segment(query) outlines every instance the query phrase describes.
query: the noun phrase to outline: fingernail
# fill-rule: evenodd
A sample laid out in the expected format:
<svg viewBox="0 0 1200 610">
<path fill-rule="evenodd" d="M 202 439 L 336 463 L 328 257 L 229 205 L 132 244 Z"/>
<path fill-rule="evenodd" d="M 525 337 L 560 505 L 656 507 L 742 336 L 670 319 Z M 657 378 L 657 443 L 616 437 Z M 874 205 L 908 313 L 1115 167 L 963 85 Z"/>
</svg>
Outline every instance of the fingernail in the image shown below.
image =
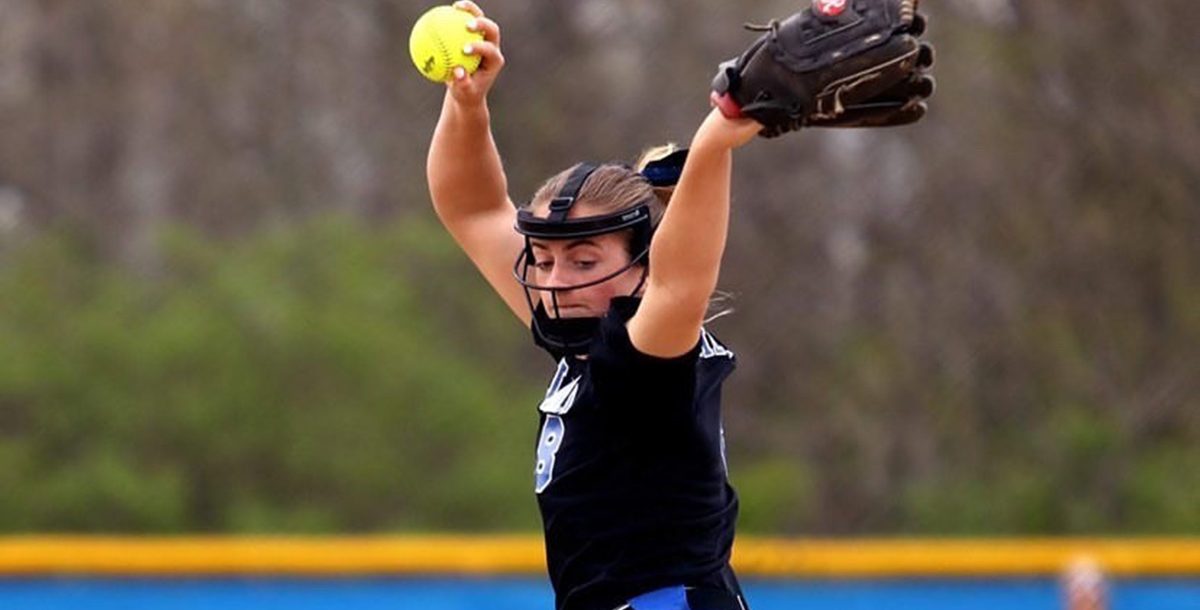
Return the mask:
<svg viewBox="0 0 1200 610">
<path fill-rule="evenodd" d="M 463 67 L 459 66 L 454 68 L 453 73 L 456 80 L 462 80 L 466 77 L 466 72 Z"/>
<path fill-rule="evenodd" d="M 473 53 L 474 52 L 473 45 L 469 43 L 465 45 L 463 49 L 463 53 L 469 55 Z"/>
<path fill-rule="evenodd" d="M 469 31 L 474 31 L 478 29 L 478 23 L 476 19 L 472 19 L 467 22 L 467 26 L 466 26 Z"/>
</svg>

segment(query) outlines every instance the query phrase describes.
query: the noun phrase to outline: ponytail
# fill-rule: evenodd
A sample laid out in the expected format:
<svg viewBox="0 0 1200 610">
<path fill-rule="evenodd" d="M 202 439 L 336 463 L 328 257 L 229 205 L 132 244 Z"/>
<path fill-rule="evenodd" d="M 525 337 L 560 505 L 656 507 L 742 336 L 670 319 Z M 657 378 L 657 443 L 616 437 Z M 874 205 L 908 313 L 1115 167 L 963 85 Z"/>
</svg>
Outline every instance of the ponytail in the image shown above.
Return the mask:
<svg viewBox="0 0 1200 610">
<path fill-rule="evenodd" d="M 642 153 L 635 166 L 637 171 L 643 175 L 651 184 L 654 194 L 664 208 L 668 205 L 672 196 L 687 154 L 687 149 L 680 147 L 673 143 L 649 148 Z"/>
</svg>

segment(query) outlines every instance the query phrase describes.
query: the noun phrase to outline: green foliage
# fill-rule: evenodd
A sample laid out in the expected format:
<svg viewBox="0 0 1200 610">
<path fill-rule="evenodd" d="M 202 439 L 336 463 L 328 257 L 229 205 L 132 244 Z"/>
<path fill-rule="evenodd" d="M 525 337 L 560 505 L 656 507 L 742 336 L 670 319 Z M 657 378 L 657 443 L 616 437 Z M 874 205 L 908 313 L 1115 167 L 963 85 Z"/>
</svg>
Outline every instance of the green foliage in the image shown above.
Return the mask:
<svg viewBox="0 0 1200 610">
<path fill-rule="evenodd" d="M 813 477 L 804 463 L 780 458 L 764 458 L 735 468 L 736 485 L 741 498 L 739 517 L 739 531 L 758 534 L 768 534 L 781 531 L 810 529 L 814 524 L 816 499 Z"/>
<path fill-rule="evenodd" d="M 139 274 L 96 257 L 83 240 L 49 232 L 10 253 L 0 270 L 0 378 L 0 531 L 291 532 L 536 529 L 528 462 L 540 380 L 512 357 L 528 339 L 439 228 L 418 221 L 372 229 L 344 220 L 328 218 L 227 243 L 179 230 L 167 235 L 158 267 Z M 1200 452 L 1194 442 L 1196 419 L 1185 410 L 1125 410 L 1106 400 L 1097 366 L 1098 336 L 1135 358 L 1148 349 L 1145 329 L 1119 324 L 1100 336 L 1086 331 L 1090 321 L 1050 307 L 1029 314 L 1010 330 L 1020 366 L 998 378 L 1013 396 L 999 401 L 987 375 L 966 384 L 955 371 L 906 357 L 905 336 L 883 324 L 843 336 L 832 357 L 802 373 L 820 392 L 808 410 L 766 409 L 779 423 L 755 422 L 765 442 L 750 448 L 753 433 L 731 435 L 732 477 L 742 496 L 742 530 L 755 533 L 902 531 L 928 534 L 1185 533 L 1200 531 Z M 791 433 L 816 430 L 801 447 L 788 447 Z M 1022 404 L 1016 412 L 992 407 Z"/>
<path fill-rule="evenodd" d="M 480 361 L 469 346 L 448 339 L 447 326 L 461 321 L 440 317 L 409 268 L 428 274 L 475 273 L 428 240 L 439 230 L 418 224 L 373 231 L 335 220 L 265 235 L 232 248 L 179 232 L 170 238 L 161 272 L 143 278 L 94 260 L 68 238 L 47 236 L 10 258 L 0 275 L 0 456 L 5 464 L 0 529 L 10 531 L 290 531 L 534 527 L 526 443 L 532 426 L 536 391 L 504 374 L 513 368 Z M 484 338 L 510 345 L 519 326 L 507 320 Z M 481 282 L 441 280 L 471 287 Z M 483 294 L 459 296 L 489 302 Z"/>
</svg>

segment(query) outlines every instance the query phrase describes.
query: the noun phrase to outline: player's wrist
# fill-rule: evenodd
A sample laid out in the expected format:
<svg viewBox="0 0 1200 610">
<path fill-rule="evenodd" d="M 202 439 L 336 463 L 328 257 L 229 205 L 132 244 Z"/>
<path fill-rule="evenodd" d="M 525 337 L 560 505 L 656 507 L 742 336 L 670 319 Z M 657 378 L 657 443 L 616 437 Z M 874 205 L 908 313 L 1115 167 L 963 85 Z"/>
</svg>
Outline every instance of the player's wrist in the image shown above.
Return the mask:
<svg viewBox="0 0 1200 610">
<path fill-rule="evenodd" d="M 486 96 L 473 97 L 465 96 L 456 96 L 452 91 L 448 91 L 445 102 L 447 113 L 454 121 L 470 125 L 490 125 L 490 112 Z"/>
<path fill-rule="evenodd" d="M 720 151 L 731 151 L 743 145 L 753 138 L 763 126 L 750 119 L 731 119 L 724 116 L 720 110 L 713 108 L 695 134 L 690 148 L 694 152 L 698 149 Z"/>
</svg>

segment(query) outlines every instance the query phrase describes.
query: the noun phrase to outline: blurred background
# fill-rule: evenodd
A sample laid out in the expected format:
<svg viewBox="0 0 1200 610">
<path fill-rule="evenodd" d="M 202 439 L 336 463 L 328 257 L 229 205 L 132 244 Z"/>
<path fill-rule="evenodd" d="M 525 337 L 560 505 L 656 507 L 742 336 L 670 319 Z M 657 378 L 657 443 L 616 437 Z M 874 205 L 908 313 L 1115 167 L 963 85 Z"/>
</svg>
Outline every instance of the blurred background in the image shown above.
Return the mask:
<svg viewBox="0 0 1200 610">
<path fill-rule="evenodd" d="M 531 489 L 537 402 L 553 368 L 444 233 L 430 207 L 423 165 L 444 89 L 423 80 L 408 60 L 408 28 L 432 4 L 397 0 L 1 0 L 0 5 L 0 484 L 0 533 L 287 534 L 540 531 Z M 1200 46 L 1191 1 L 926 0 L 939 88 L 924 122 L 887 131 L 808 131 L 747 146 L 736 158 L 732 233 L 721 282 L 736 311 L 710 327 L 740 358 L 724 398 L 731 473 L 742 498 L 741 532 L 771 536 L 956 535 L 1195 535 L 1200 533 L 1200 110 Z M 528 198 L 542 181 L 577 160 L 633 159 L 645 146 L 687 140 L 704 115 L 714 67 L 755 38 L 740 26 L 799 11 L 796 1 L 575 0 L 483 3 L 503 29 L 507 67 L 491 98 L 492 118 L 515 201 Z"/>
<path fill-rule="evenodd" d="M 549 606 L 531 487 L 537 401 L 553 368 L 436 223 L 428 198 L 423 163 L 444 90 L 423 80 L 408 60 L 408 29 L 431 4 L 397 0 L 1 0 L 0 5 L 0 466 L 0 605 L 16 608 L 125 607 L 522 609 Z M 1187 572 L 1191 580 L 1123 580 L 1112 589 L 1113 608 L 1200 608 L 1200 262 L 1200 45 L 1189 1 L 927 0 L 939 87 L 927 118 L 916 126 L 880 131 L 809 131 L 753 144 L 737 154 L 732 233 L 721 283 L 735 312 L 710 326 L 739 356 L 739 370 L 725 388 L 731 476 L 742 497 L 740 560 L 746 575 L 834 576 L 835 581 L 747 580 L 755 607 L 1036 608 L 1100 608 L 1109 602 L 1103 569 L 1133 578 Z M 714 67 L 755 38 L 740 26 L 786 16 L 805 2 L 577 0 L 483 4 L 503 28 L 508 66 L 491 98 L 493 126 L 517 202 L 575 160 L 633 160 L 646 146 L 686 142 L 704 115 Z M 129 575 L 174 571 L 201 577 L 324 565 L 331 574 L 368 576 L 427 569 L 444 556 L 532 577 L 516 581 L 137 581 Z M 893 573 L 1037 575 L 1037 580 L 929 580 L 842 584 L 836 578 L 871 572 L 869 557 L 880 557 Z M 1093 553 L 1080 577 L 1055 575 L 1080 548 Z M 913 546 L 854 546 L 863 537 L 924 539 Z M 62 573 L 121 572 L 122 580 L 56 580 Z M 1131 536 L 1183 541 L 1132 548 L 1118 541 Z M 48 535 L 134 536 L 112 544 L 95 538 L 41 540 Z M 946 537 L 993 539 L 978 546 L 937 546 Z M 1096 537 L 1118 540 L 1116 548 L 1067 543 Z M 177 535 L 233 536 L 191 546 Z M 446 541 L 410 537 L 429 532 L 471 535 Z M 846 541 L 833 549 L 802 542 L 812 537 Z M 279 535 L 315 541 L 278 548 Z M 1015 536 L 1052 542 L 1005 546 Z M 524 535 L 513 549 L 494 535 Z"/>
</svg>

